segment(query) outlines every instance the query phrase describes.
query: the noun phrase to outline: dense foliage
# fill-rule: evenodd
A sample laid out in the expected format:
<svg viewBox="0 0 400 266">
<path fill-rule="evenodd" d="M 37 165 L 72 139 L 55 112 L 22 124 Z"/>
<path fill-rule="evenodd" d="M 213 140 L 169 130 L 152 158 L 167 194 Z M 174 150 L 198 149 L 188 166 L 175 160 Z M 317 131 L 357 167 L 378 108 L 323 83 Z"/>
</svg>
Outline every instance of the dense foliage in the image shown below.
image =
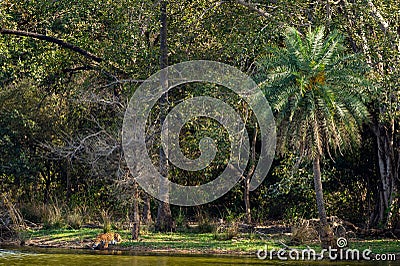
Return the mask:
<svg viewBox="0 0 400 266">
<path fill-rule="evenodd" d="M 255 222 L 263 223 L 270 219 L 317 218 L 312 167 L 309 160 L 298 160 L 304 156 L 311 160 L 321 155 L 322 180 L 328 215 L 336 215 L 363 226 L 395 227 L 399 219 L 400 111 L 399 102 L 400 36 L 399 7 L 397 1 L 213 1 L 197 0 L 193 1 L 169 1 L 167 9 L 168 34 L 167 39 L 169 64 L 198 59 L 220 61 L 234 66 L 251 75 L 260 83 L 272 105 L 278 124 L 278 152 L 271 171 L 260 188 L 250 193 L 251 214 Z M 127 102 L 140 83 L 160 68 L 160 42 L 159 1 L 131 0 L 103 1 L 29 1 L 5 1 L 0 2 L 0 180 L 0 192 L 21 206 L 22 213 L 33 222 L 49 222 L 56 216 L 65 217 L 64 223 L 74 221 L 74 214 L 89 222 L 112 215 L 115 221 L 129 221 L 138 198 L 124 162 L 121 144 L 121 125 Z M 224 168 L 228 159 L 229 149 L 225 130 L 213 120 L 201 118 L 189 123 L 182 129 L 180 139 L 184 154 L 190 158 L 199 156 L 198 142 L 205 136 L 213 138 L 219 149 L 217 159 L 207 168 L 197 173 L 170 167 L 169 176 L 175 183 L 195 185 L 214 179 Z M 224 197 L 205 205 L 191 208 L 171 206 L 174 217 L 187 220 L 216 219 L 234 216 L 242 218 L 245 211 L 245 189 L 242 181 Z M 238 96 L 219 86 L 195 83 L 178 86 L 169 95 L 170 108 L 189 97 L 207 95 L 218 98 L 230 104 L 246 120 L 250 139 L 258 133 L 255 118 Z M 159 159 L 159 108 L 155 107 L 148 122 L 149 152 L 156 165 Z M 153 198 L 151 204 L 152 216 L 157 215 Z M 138 200 L 140 208 L 147 206 L 146 201 Z M 250 172 L 254 162 L 250 162 L 245 174 Z M 261 145 L 257 140 L 254 150 L 259 151 Z M 139 197 L 145 199 L 145 193 L 140 190 Z M 275 75 L 267 75 L 272 68 Z M 58 215 L 54 208 L 62 210 Z"/>
</svg>

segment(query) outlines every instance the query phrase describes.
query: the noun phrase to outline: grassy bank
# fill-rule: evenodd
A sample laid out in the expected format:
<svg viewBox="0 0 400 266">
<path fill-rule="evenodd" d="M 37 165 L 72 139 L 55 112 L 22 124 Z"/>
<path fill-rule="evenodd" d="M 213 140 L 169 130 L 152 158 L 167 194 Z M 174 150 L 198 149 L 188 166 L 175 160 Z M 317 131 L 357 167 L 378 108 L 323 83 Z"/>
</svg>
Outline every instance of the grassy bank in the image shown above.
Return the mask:
<svg viewBox="0 0 400 266">
<path fill-rule="evenodd" d="M 203 233 L 185 232 L 167 233 L 141 232 L 139 240 L 135 241 L 130 240 L 130 233 L 126 230 L 118 230 L 124 241 L 116 246 L 110 246 L 114 249 L 140 251 L 152 253 L 168 252 L 177 253 L 234 254 L 254 254 L 258 249 L 262 249 L 267 245 L 269 250 L 273 248 L 277 250 L 283 248 L 290 243 L 290 237 L 285 234 L 279 234 L 261 237 L 259 235 L 248 233 L 242 233 L 231 239 L 227 240 L 221 240 L 213 233 Z M 102 229 L 85 229 L 76 230 L 68 229 L 43 229 L 24 232 L 22 236 L 26 245 L 42 247 L 81 248 L 89 248 L 92 244 L 97 234 L 101 233 Z M 375 253 L 400 253 L 400 241 L 393 239 L 354 239 L 349 241 L 349 248 L 362 250 L 369 248 Z M 318 242 L 315 242 L 299 245 L 290 245 L 291 248 L 299 249 L 312 248 L 319 252 L 321 249 Z"/>
</svg>

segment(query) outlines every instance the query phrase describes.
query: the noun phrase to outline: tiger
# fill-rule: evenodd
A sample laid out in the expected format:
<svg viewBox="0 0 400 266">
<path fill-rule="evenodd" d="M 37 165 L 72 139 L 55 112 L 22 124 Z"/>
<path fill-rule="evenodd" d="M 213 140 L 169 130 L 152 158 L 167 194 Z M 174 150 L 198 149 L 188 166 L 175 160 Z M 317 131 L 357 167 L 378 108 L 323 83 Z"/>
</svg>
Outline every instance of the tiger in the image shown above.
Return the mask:
<svg viewBox="0 0 400 266">
<path fill-rule="evenodd" d="M 122 240 L 121 236 L 117 233 L 102 233 L 104 234 L 99 234 L 96 239 L 95 242 L 92 247 L 94 250 L 94 248 L 98 248 L 101 243 L 103 246 L 103 248 L 108 248 L 109 243 L 110 244 L 114 245 L 117 243 L 122 241 Z"/>
</svg>

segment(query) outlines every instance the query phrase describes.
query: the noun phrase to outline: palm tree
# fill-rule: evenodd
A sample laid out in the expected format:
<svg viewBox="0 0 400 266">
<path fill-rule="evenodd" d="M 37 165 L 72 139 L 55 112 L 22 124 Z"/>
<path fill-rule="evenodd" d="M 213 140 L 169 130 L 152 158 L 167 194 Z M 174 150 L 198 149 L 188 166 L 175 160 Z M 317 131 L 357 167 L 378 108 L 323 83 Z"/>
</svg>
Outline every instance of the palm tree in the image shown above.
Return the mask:
<svg viewBox="0 0 400 266">
<path fill-rule="evenodd" d="M 325 27 L 319 27 L 314 30 L 310 29 L 305 36 L 295 29 L 290 27 L 285 31 L 285 48 L 272 49 L 264 59 L 259 62 L 258 74 L 257 78 L 262 81 L 260 85 L 267 97 L 275 114 L 278 131 L 277 153 L 283 154 L 289 151 L 298 153 L 300 159 L 304 158 L 313 162 L 314 183 L 321 228 L 320 235 L 322 247 L 335 246 L 334 235 L 328 223 L 323 195 L 320 166 L 322 157 L 351 146 L 360 141 L 359 127 L 370 118 L 363 97 L 366 84 L 364 77 L 365 69 L 355 55 L 346 55 L 342 44 L 343 38 L 337 31 L 325 36 Z"/>
</svg>

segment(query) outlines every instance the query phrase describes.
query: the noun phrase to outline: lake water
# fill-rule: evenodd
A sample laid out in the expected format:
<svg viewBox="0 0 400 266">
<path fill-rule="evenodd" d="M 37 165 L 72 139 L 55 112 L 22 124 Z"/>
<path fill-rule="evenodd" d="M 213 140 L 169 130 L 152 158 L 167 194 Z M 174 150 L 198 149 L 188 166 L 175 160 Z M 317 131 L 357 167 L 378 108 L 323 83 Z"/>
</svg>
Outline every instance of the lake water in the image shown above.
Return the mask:
<svg viewBox="0 0 400 266">
<path fill-rule="evenodd" d="M 186 256 L 148 255 L 131 254 L 126 252 L 73 250 L 53 249 L 43 249 L 26 248 L 22 249 L 0 249 L 0 265 L 37 265 L 41 266 L 50 265 L 72 265 L 76 266 L 115 265 L 145 266 L 150 265 L 170 266 L 221 265 L 225 266 L 232 265 L 326 265 L 335 265 L 364 266 L 371 265 L 400 266 L 400 261 L 383 263 L 371 262 L 336 262 L 322 261 L 314 262 L 310 261 L 306 262 L 292 261 L 278 261 L 260 260 L 255 257 L 210 256 Z"/>
</svg>

